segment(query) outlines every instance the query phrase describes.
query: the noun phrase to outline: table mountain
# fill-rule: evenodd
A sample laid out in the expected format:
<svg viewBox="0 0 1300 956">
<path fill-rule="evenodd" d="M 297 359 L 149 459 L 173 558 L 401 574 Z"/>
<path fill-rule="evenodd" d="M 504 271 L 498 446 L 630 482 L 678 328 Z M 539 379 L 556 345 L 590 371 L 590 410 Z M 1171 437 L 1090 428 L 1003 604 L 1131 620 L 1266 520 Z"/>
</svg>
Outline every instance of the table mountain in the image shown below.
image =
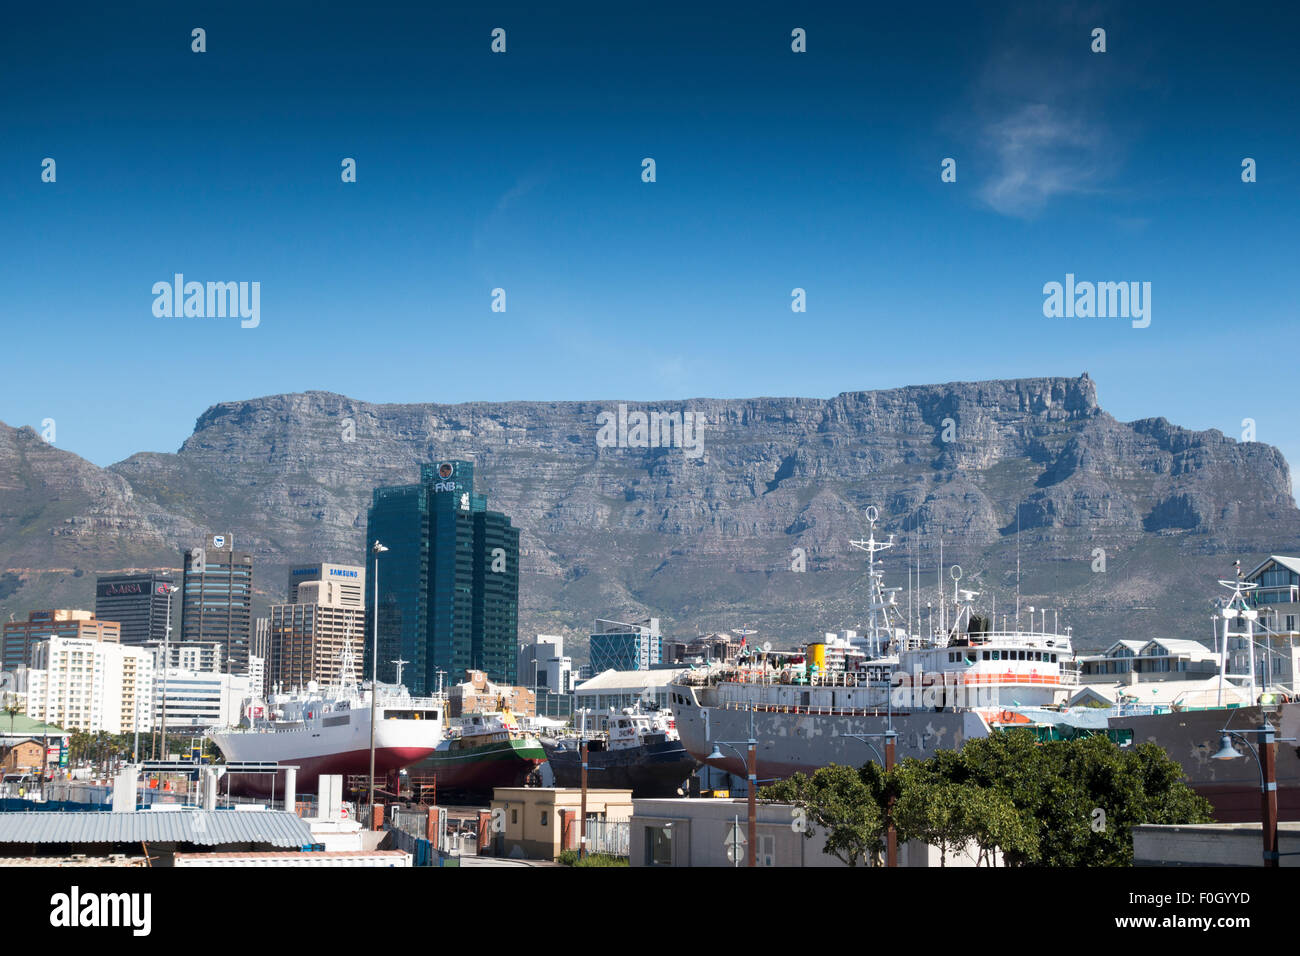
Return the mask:
<svg viewBox="0 0 1300 956">
<path fill-rule="evenodd" d="M 923 568 L 914 603 L 936 602 L 938 551 L 1000 616 L 1014 608 L 1018 551 L 1022 604 L 1058 613 L 1083 648 L 1148 634 L 1209 640 L 1209 601 L 1234 559 L 1300 551 L 1300 521 L 1285 460 L 1272 446 L 1179 428 L 1162 418 L 1120 423 L 1100 408 L 1093 381 L 1087 376 L 917 386 L 842 394 L 830 399 L 789 398 L 377 405 L 322 391 L 218 404 L 204 412 L 177 454 L 140 453 L 103 470 L 43 442 L 31 429 L 0 426 L 0 589 L 0 610 L 23 615 L 35 606 L 93 606 L 93 573 L 128 567 L 172 567 L 205 530 L 230 531 L 238 547 L 255 553 L 259 603 L 284 600 L 286 566 L 315 559 L 361 563 L 370 493 L 376 485 L 414 482 L 420 463 L 456 457 L 475 460 L 479 489 L 522 530 L 521 631 L 585 635 L 594 619 L 660 616 L 669 636 L 749 625 L 781 647 L 834 628 L 862 627 L 866 556 L 847 545 L 866 533 L 865 507 L 878 505 L 877 537 L 893 534 L 897 546 L 883 555 L 889 584 L 907 586 L 909 566 Z M 640 447 L 635 412 L 692 413 L 703 418 L 702 448 Z M 629 427 L 598 443 L 602 412 L 617 418 L 624 403 Z"/>
</svg>

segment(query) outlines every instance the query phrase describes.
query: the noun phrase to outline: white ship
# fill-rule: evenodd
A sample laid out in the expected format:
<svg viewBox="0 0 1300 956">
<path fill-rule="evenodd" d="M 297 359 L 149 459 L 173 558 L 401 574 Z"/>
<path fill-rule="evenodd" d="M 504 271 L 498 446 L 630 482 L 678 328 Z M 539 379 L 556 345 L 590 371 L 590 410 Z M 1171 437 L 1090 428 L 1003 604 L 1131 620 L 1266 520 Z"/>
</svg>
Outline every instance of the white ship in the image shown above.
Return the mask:
<svg viewBox="0 0 1300 956">
<path fill-rule="evenodd" d="M 298 767 L 297 786 L 301 792 L 315 792 L 320 774 L 369 774 L 370 765 L 371 688 L 358 688 L 354 681 L 322 690 L 312 681 L 305 690 L 271 694 L 267 700 L 246 700 L 239 728 L 211 728 L 206 732 L 229 762 L 271 762 Z M 443 700 L 411 697 L 403 686 L 380 684 L 375 703 L 375 773 L 378 779 L 430 756 L 442 740 Z M 270 791 L 272 775 L 237 774 L 231 784 L 236 791 L 253 792 Z M 351 674 L 350 651 L 345 651 L 344 674 Z"/>
<path fill-rule="evenodd" d="M 967 738 L 987 736 L 997 724 L 1030 721 L 1017 708 L 1058 706 L 1078 688 L 1079 680 L 1070 635 L 1042 629 L 1014 627 L 994 630 L 993 619 L 972 614 L 972 603 L 978 592 L 959 589 L 960 568 L 952 567 L 953 603 L 941 601 L 938 625 L 921 637 L 900 626 L 895 588 L 885 588 L 874 554 L 893 545 L 874 539 L 874 531 L 868 540 L 850 543 L 869 554 L 870 626 L 865 638 L 809 643 L 804 661 L 775 667 L 766 653 L 752 654 L 747 664 L 708 667 L 683 673 L 670 687 L 670 699 L 683 745 L 696 760 L 740 776 L 746 772 L 741 755 L 715 749 L 717 741 L 757 740 L 758 777 L 771 779 L 812 772 L 833 763 L 856 766 L 880 753 L 863 740 L 895 735 L 898 759 L 931 757 L 939 749 L 958 749 Z M 873 528 L 878 515 L 874 506 L 866 513 Z"/>
</svg>

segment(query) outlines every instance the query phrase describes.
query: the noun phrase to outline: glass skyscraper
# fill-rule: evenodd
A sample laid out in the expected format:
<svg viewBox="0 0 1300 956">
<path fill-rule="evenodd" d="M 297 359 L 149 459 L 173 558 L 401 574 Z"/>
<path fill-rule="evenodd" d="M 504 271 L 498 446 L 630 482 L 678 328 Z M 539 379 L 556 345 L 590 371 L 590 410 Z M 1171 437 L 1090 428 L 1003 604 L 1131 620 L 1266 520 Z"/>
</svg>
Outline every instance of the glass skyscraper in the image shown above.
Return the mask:
<svg viewBox="0 0 1300 956">
<path fill-rule="evenodd" d="M 430 693 L 439 686 L 439 671 L 444 672 L 443 686 L 462 680 L 467 669 L 482 669 L 494 683 L 516 683 L 519 533 L 506 515 L 486 509 L 486 498 L 473 492 L 473 463 L 453 460 L 421 466 L 419 484 L 375 489 L 367 527 L 367 575 L 376 575 L 376 556 L 368 551 L 377 539 L 389 550 L 378 557 L 378 606 L 367 596 L 366 676 L 371 673 L 373 613 L 378 615 L 379 680 L 393 682 L 396 678 L 396 660 L 402 660 L 403 682 L 416 694 Z"/>
</svg>

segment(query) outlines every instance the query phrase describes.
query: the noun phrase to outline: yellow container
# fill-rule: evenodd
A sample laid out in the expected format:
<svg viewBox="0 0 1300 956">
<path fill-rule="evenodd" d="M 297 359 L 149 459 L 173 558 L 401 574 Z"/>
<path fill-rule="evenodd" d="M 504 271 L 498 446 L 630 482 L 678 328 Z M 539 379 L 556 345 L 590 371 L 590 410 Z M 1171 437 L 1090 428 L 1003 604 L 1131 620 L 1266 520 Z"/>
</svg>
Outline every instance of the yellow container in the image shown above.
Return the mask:
<svg viewBox="0 0 1300 956">
<path fill-rule="evenodd" d="M 817 669 L 818 673 L 824 673 L 826 666 L 826 646 L 824 642 L 811 642 L 807 645 L 806 652 L 806 657 L 810 670 L 814 665 Z"/>
</svg>

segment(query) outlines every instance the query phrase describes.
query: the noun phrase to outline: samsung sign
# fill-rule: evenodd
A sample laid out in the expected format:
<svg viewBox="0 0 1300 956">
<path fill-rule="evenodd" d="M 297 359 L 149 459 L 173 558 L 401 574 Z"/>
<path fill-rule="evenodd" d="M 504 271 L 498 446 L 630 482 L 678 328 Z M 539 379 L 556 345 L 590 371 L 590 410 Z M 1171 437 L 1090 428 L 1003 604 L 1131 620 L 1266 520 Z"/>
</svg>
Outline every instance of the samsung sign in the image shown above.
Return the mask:
<svg viewBox="0 0 1300 956">
<path fill-rule="evenodd" d="M 336 576 L 354 578 L 359 576 L 357 571 L 334 568 L 330 568 L 330 576 Z"/>
</svg>

